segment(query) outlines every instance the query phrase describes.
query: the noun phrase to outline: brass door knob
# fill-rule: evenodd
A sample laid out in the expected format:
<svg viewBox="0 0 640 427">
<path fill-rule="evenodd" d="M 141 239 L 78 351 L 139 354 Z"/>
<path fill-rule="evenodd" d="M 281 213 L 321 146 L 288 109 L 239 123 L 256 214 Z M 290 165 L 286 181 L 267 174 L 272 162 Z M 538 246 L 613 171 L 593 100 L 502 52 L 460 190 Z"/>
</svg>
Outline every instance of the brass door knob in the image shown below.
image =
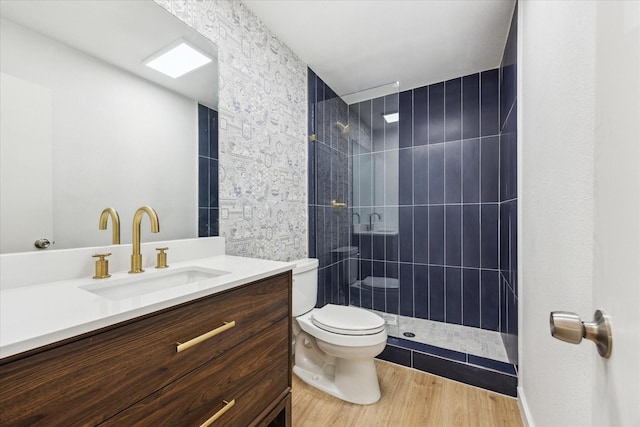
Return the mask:
<svg viewBox="0 0 640 427">
<path fill-rule="evenodd" d="M 91 257 L 99 258 L 95 264 L 95 274 L 92 279 L 101 279 L 110 277 L 108 260 L 104 259 L 112 254 L 111 253 L 104 254 L 96 254 Z"/>
</svg>

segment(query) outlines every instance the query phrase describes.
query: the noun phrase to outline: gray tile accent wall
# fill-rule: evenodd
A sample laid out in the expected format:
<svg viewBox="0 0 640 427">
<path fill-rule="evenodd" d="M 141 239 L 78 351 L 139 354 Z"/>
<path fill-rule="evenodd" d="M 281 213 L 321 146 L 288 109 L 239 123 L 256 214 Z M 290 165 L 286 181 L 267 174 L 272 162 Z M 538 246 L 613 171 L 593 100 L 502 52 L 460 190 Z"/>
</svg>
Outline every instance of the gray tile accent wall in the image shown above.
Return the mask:
<svg viewBox="0 0 640 427">
<path fill-rule="evenodd" d="M 218 45 L 219 63 L 219 202 L 220 234 L 226 238 L 226 249 L 229 254 L 279 260 L 292 260 L 307 257 L 307 137 L 306 133 L 307 101 L 306 65 L 285 45 L 249 10 L 241 2 L 228 0 L 211 1 L 153 0 Z"/>
</svg>

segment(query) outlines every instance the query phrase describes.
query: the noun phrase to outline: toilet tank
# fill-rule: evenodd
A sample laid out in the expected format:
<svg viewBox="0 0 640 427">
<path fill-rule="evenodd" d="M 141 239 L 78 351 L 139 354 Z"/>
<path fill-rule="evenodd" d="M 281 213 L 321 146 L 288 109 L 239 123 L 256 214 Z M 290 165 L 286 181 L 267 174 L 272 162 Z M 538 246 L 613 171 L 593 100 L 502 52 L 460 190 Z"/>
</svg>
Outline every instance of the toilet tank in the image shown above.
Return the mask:
<svg viewBox="0 0 640 427">
<path fill-rule="evenodd" d="M 317 294 L 318 260 L 309 258 L 295 261 L 296 266 L 293 270 L 292 298 L 293 314 L 293 318 L 308 312 L 316 306 Z"/>
</svg>

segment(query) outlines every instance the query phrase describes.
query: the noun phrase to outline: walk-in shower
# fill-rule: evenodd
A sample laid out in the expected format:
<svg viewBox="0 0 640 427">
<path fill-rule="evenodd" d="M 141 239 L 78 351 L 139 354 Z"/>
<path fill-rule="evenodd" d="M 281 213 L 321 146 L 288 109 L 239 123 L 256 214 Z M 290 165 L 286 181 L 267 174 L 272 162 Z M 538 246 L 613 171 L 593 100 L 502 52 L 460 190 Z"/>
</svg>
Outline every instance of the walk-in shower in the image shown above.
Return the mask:
<svg viewBox="0 0 640 427">
<path fill-rule="evenodd" d="M 396 89 L 374 97 L 338 96 L 309 69 L 309 255 L 319 259 L 318 307 L 330 303 L 356 306 L 377 312 L 387 322 L 388 344 L 379 358 L 508 394 L 515 395 L 517 355 L 506 351 L 503 336 L 513 337 L 509 344 L 517 343 L 517 296 L 514 290 L 516 237 L 514 181 L 505 174 L 515 170 L 515 137 L 506 117 L 516 118 L 514 113 L 500 115 L 500 69 L 494 69 L 400 92 Z M 512 194 L 501 186 L 509 184 Z"/>
</svg>

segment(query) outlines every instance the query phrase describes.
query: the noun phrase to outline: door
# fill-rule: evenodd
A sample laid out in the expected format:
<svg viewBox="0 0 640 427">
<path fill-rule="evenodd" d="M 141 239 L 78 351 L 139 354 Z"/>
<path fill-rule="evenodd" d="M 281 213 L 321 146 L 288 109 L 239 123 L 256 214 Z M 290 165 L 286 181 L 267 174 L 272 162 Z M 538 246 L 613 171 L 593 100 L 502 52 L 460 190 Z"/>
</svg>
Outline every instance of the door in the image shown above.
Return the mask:
<svg viewBox="0 0 640 427">
<path fill-rule="evenodd" d="M 594 270 L 593 293 L 594 309 L 603 309 L 612 319 L 613 348 L 610 359 L 599 359 L 595 364 L 592 416 L 594 425 L 618 426 L 640 426 L 640 282 L 640 2 L 632 1 L 597 2 L 596 26 L 596 125 L 594 163 Z"/>
</svg>

